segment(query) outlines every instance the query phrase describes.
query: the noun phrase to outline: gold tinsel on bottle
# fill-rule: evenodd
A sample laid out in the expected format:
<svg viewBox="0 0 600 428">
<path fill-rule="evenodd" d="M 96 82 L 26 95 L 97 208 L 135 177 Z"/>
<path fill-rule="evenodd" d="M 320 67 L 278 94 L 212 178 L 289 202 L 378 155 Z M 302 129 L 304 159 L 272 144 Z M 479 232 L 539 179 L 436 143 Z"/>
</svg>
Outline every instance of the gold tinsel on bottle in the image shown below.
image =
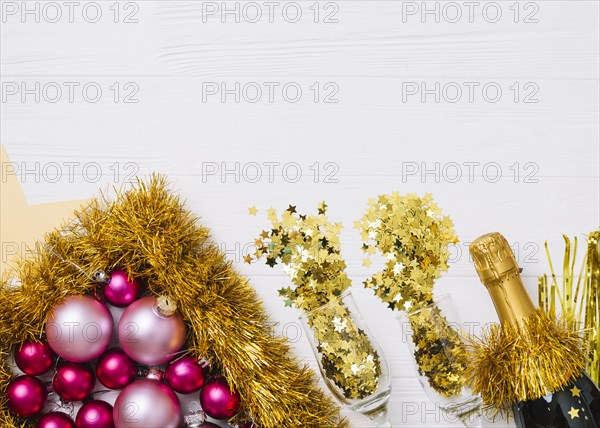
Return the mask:
<svg viewBox="0 0 600 428">
<path fill-rule="evenodd" d="M 247 279 L 238 274 L 216 245 L 210 242 L 208 229 L 200 225 L 197 216 L 185 208 L 179 197 L 170 192 L 164 177 L 154 176 L 147 181 L 139 181 L 133 189 L 119 194 L 112 202 L 100 196 L 83 210 L 75 214 L 75 220 L 61 229 L 48 233 L 35 257 L 21 262 L 18 271 L 19 287 L 4 281 L 0 287 L 0 426 L 5 427 L 34 426 L 33 421 L 15 417 L 7 410 L 4 392 L 11 376 L 6 359 L 13 347 L 26 339 L 42 339 L 47 313 L 66 295 L 93 293 L 95 285 L 88 275 L 94 272 L 109 272 L 118 265 L 131 275 L 145 278 L 149 294 L 167 296 L 177 305 L 188 326 L 187 348 L 200 357 L 209 356 L 222 372 L 232 386 L 239 391 L 243 402 L 242 414 L 249 413 L 262 428 L 331 427 L 346 427 L 348 423 L 340 418 L 339 408 L 316 387 L 314 373 L 289 356 L 289 347 L 285 340 L 271 335 L 272 326 L 259 299 Z"/>
</svg>

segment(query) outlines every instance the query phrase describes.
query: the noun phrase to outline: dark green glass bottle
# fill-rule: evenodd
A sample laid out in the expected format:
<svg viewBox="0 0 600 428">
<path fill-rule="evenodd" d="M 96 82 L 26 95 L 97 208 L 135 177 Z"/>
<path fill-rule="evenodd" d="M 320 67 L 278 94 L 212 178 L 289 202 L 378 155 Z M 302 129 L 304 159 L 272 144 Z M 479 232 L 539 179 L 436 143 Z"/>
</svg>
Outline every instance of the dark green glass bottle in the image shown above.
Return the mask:
<svg viewBox="0 0 600 428">
<path fill-rule="evenodd" d="M 536 309 L 525 289 L 520 276 L 520 271 L 511 249 L 505 238 L 500 233 L 491 233 L 475 239 L 470 248 L 478 275 L 490 294 L 501 323 L 516 326 L 523 325 L 524 320 L 533 315 Z M 563 389 L 536 399 L 513 404 L 514 419 L 518 428 L 600 428 L 600 390 L 585 373 L 574 381 L 569 382 Z"/>
</svg>

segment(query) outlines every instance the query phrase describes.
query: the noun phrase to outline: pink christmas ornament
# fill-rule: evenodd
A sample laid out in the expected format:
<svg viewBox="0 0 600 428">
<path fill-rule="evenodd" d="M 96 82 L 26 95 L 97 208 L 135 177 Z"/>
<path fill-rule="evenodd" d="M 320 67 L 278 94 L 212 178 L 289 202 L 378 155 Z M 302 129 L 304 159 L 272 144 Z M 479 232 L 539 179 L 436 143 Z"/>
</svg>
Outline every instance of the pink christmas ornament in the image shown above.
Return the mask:
<svg viewBox="0 0 600 428">
<path fill-rule="evenodd" d="M 15 362 L 21 371 L 27 374 L 36 376 L 46 373 L 52 366 L 54 362 L 55 356 L 47 342 L 38 342 L 27 340 L 21 344 L 21 346 L 15 349 L 14 356 Z"/>
<path fill-rule="evenodd" d="M 42 416 L 36 424 L 36 428 L 75 428 L 75 424 L 71 418 L 66 414 L 62 412 L 51 412 Z"/>
<path fill-rule="evenodd" d="M 6 389 L 5 395 L 7 400 L 7 406 L 11 412 L 18 416 L 26 417 L 37 413 L 42 409 L 47 397 L 46 389 L 43 383 L 36 377 L 28 375 L 24 375 L 12 379 Z"/>
<path fill-rule="evenodd" d="M 83 405 L 78 411 L 75 423 L 77 428 L 114 428 L 115 426 L 113 420 L 113 406 L 104 401 L 98 400 L 93 400 Z"/>
<path fill-rule="evenodd" d="M 86 362 L 96 358 L 105 351 L 111 342 L 113 331 L 113 318 L 105 304 L 92 297 L 76 295 L 78 296 L 68 296 L 55 306 L 49 315 L 46 325 L 46 338 L 51 348 L 60 356 L 67 360 L 74 362 Z"/>
<path fill-rule="evenodd" d="M 118 269 L 111 272 L 111 273 L 109 282 L 104 286 L 104 294 L 106 301 L 115 306 L 120 307 L 125 307 L 132 303 L 138 298 L 141 287 L 139 281 L 134 278 L 129 279 L 127 273 L 122 270 Z"/>
<path fill-rule="evenodd" d="M 159 365 L 169 361 L 182 346 L 185 340 L 186 330 L 185 325 L 180 314 L 176 312 L 168 300 L 161 297 L 160 301 L 153 297 L 145 297 L 134 302 L 125 310 L 120 319 L 118 326 L 119 341 L 124 351 L 134 360 L 145 365 Z"/>
<path fill-rule="evenodd" d="M 90 395 L 94 388 L 95 384 L 95 377 L 94 372 L 90 366 L 86 364 L 69 362 L 66 362 L 58 366 L 52 382 L 54 391 L 63 399 L 69 401 L 80 401 Z"/>
<path fill-rule="evenodd" d="M 188 394 L 197 391 L 203 386 L 205 378 L 203 368 L 195 357 L 189 355 L 170 362 L 165 371 L 165 379 L 171 388 L 177 392 L 184 394 Z"/>
<path fill-rule="evenodd" d="M 206 414 L 215 419 L 228 419 L 236 415 L 240 407 L 240 397 L 238 393 L 230 388 L 226 380 L 222 377 L 218 377 L 209 380 L 200 393 L 200 401 L 202 408 Z"/>
<path fill-rule="evenodd" d="M 111 348 L 99 357 L 96 369 L 96 376 L 101 383 L 108 388 L 113 389 L 119 389 L 123 388 L 129 384 L 135 379 L 137 372 L 137 365 L 122 349 L 116 348 Z"/>
<path fill-rule="evenodd" d="M 148 378 L 135 381 L 122 390 L 114 404 L 113 417 L 116 428 L 147 428 L 151 427 L 172 428 L 179 428 L 183 421 L 180 402 L 175 393 L 165 384 L 158 380 L 152 369 Z"/>
</svg>

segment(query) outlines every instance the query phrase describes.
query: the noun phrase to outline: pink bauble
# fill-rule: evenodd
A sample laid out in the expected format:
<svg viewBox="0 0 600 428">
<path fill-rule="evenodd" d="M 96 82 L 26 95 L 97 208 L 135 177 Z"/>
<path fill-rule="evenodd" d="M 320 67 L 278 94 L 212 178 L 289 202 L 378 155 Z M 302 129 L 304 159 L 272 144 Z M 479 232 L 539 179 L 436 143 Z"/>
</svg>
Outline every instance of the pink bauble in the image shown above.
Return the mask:
<svg viewBox="0 0 600 428">
<path fill-rule="evenodd" d="M 25 373 L 31 375 L 40 375 L 46 373 L 52 366 L 54 362 L 55 356 L 47 342 L 37 342 L 28 340 L 23 342 L 19 348 L 15 349 L 14 356 L 15 362 L 19 369 Z"/>
<path fill-rule="evenodd" d="M 185 340 L 186 330 L 185 325 L 180 314 L 164 315 L 159 311 L 156 297 L 145 297 L 134 302 L 125 310 L 120 319 L 118 326 L 119 341 L 124 351 L 134 360 L 145 365 L 159 365 L 169 361 L 182 346 Z"/>
<path fill-rule="evenodd" d="M 113 406 L 104 401 L 98 400 L 93 400 L 83 405 L 78 411 L 75 423 L 77 428 L 114 428 L 113 415 Z"/>
<path fill-rule="evenodd" d="M 42 416 L 36 424 L 36 428 L 75 428 L 75 424 L 71 418 L 66 414 L 62 412 L 51 412 Z"/>
<path fill-rule="evenodd" d="M 101 355 L 98 360 L 96 370 L 96 375 L 99 381 L 105 386 L 111 389 L 119 389 L 123 388 L 129 384 L 135 379 L 137 372 L 137 365 L 122 349 L 116 348 L 111 348 Z"/>
<path fill-rule="evenodd" d="M 240 407 L 240 397 L 238 393 L 230 388 L 226 380 L 222 377 L 218 377 L 212 379 L 207 382 L 200 394 L 200 401 L 202 408 L 206 414 L 215 419 L 228 419 L 236 415 Z"/>
<path fill-rule="evenodd" d="M 69 401 L 80 401 L 90 395 L 94 388 L 95 384 L 95 377 L 94 372 L 88 364 L 66 362 L 58 366 L 52 382 L 54 390 L 62 399 Z"/>
<path fill-rule="evenodd" d="M 46 389 L 41 380 L 33 376 L 26 375 L 12 379 L 6 389 L 5 395 L 7 400 L 7 405 L 9 410 L 16 415 L 26 417 L 37 413 L 42 409 L 47 397 Z"/>
<path fill-rule="evenodd" d="M 165 379 L 171 388 L 177 392 L 184 394 L 188 394 L 197 391 L 203 386 L 205 378 L 203 369 L 196 358 L 192 356 L 185 356 L 169 363 L 165 372 Z"/>
<path fill-rule="evenodd" d="M 124 307 L 134 302 L 138 297 L 141 289 L 139 281 L 134 278 L 129 279 L 127 273 L 122 270 L 118 269 L 111 272 L 111 273 L 109 282 L 104 286 L 104 294 L 106 301 L 115 306 L 120 307 Z"/>
<path fill-rule="evenodd" d="M 105 304 L 92 297 L 76 295 L 67 297 L 54 307 L 49 315 L 46 325 L 46 339 L 53 350 L 60 356 L 67 360 L 75 362 L 86 362 L 96 358 L 105 351 L 111 342 L 113 331 L 113 318 Z"/>
<path fill-rule="evenodd" d="M 114 404 L 113 417 L 116 428 L 129 428 L 133 427 L 140 428 L 156 427 L 167 428 L 177 428 L 181 425 L 183 420 L 180 402 L 175 393 L 165 384 L 158 380 L 152 379 L 140 379 L 129 385 L 121 391 Z"/>
</svg>

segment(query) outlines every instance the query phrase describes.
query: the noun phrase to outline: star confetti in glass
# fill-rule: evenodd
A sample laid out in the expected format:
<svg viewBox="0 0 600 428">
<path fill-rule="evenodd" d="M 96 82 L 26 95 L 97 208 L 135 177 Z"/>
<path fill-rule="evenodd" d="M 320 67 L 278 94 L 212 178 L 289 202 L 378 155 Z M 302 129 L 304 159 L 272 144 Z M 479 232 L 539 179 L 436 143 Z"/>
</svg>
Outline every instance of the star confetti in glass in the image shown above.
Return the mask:
<svg viewBox="0 0 600 428">
<path fill-rule="evenodd" d="M 365 287 L 373 289 L 376 295 L 393 310 L 403 310 L 407 312 L 413 333 L 412 337 L 415 344 L 415 358 L 421 374 L 427 377 L 431 386 L 439 393 L 445 396 L 457 395 L 463 386 L 466 367 L 465 347 L 458 333 L 449 323 L 440 311 L 419 311 L 425 307 L 435 305 L 433 298 L 434 281 L 448 268 L 449 246 L 458 242 L 450 217 L 443 215 L 430 194 L 426 194 L 421 198 L 414 194 L 401 195 L 394 192 L 368 201 L 366 213 L 355 224 L 363 240 L 362 251 L 368 255 L 363 264 L 370 265 L 369 256 L 379 251 L 386 259 L 384 269 L 376 273 L 364 282 Z"/>
<path fill-rule="evenodd" d="M 339 235 L 343 225 L 330 222 L 326 215 L 327 205 L 323 202 L 318 205 L 318 215 L 300 215 L 292 204 L 278 217 L 275 208 L 268 209 L 268 217 L 271 223 L 271 230 L 264 230 L 255 241 L 256 249 L 254 256 L 256 260 L 265 259 L 265 263 L 271 267 L 282 263 L 284 272 L 289 275 L 293 286 L 280 289 L 279 294 L 285 301 L 286 306 L 294 306 L 305 312 L 310 326 L 314 330 L 323 367 L 327 377 L 338 386 L 346 398 L 357 399 L 367 397 L 376 390 L 381 372 L 379 357 L 365 332 L 356 326 L 347 307 L 337 298 L 352 284 L 345 272 L 346 264 L 341 255 Z M 252 257 L 244 260 L 250 262 Z"/>
</svg>

